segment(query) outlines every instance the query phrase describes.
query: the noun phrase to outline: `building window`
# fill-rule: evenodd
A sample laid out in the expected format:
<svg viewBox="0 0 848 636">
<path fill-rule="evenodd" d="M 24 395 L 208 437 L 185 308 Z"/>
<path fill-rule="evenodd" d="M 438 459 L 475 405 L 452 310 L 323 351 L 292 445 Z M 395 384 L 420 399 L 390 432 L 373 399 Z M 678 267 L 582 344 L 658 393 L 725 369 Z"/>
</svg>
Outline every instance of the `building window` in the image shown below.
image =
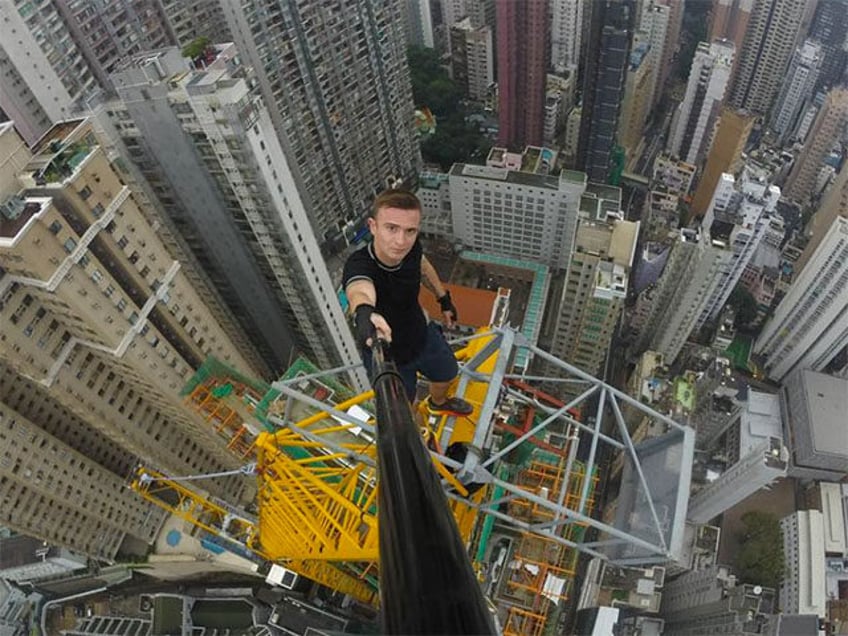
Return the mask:
<svg viewBox="0 0 848 636">
<path fill-rule="evenodd" d="M 87 200 L 91 195 L 92 191 L 89 186 L 85 186 L 79 191 L 79 195 L 83 200 Z"/>
<path fill-rule="evenodd" d="M 52 234 L 57 235 L 61 230 L 62 229 L 62 225 L 57 221 L 53 221 L 49 227 L 49 230 Z"/>
<path fill-rule="evenodd" d="M 76 246 L 76 241 L 72 238 L 68 238 L 64 243 L 64 247 L 65 251 L 69 253 L 73 251 L 73 250 Z"/>
</svg>

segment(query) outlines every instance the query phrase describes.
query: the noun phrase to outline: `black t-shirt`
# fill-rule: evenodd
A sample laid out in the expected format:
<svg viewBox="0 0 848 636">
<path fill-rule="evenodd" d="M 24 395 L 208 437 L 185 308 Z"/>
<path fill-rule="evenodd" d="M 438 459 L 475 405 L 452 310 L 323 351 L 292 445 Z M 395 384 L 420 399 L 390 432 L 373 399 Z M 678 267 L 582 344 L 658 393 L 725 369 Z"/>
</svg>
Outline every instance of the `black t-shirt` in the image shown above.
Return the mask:
<svg viewBox="0 0 848 636">
<path fill-rule="evenodd" d="M 421 282 L 421 262 L 424 250 L 417 239 L 411 250 L 399 265 L 391 267 L 380 262 L 374 253 L 372 242 L 351 254 L 344 267 L 342 284 L 344 289 L 352 282 L 363 279 L 371 281 L 375 285 L 377 299 L 376 311 L 385 318 L 392 330 L 391 352 L 395 361 L 400 364 L 410 361 L 418 355 L 425 346 L 427 325 L 424 313 L 418 301 Z"/>
</svg>

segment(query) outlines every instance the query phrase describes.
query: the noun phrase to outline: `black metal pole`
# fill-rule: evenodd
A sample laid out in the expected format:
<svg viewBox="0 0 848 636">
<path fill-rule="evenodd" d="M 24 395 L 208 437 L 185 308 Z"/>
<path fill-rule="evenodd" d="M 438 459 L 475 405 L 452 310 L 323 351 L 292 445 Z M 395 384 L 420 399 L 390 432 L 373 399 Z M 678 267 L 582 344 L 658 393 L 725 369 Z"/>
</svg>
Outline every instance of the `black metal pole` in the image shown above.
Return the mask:
<svg viewBox="0 0 848 636">
<path fill-rule="evenodd" d="M 394 363 L 385 360 L 382 343 L 378 342 L 373 349 L 373 384 L 376 397 L 379 531 L 381 621 L 383 634 L 496 634 L 493 622 L 442 487 L 422 440 L 401 380 Z"/>
</svg>

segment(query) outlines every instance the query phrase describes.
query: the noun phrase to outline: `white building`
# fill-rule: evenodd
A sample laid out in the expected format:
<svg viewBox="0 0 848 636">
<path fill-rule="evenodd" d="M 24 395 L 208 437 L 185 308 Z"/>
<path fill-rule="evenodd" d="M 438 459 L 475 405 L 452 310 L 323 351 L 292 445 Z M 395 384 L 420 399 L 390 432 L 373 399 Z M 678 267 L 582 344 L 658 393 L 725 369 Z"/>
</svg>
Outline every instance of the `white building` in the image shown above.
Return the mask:
<svg viewBox="0 0 848 636">
<path fill-rule="evenodd" d="M 747 402 L 730 423 L 727 442 L 727 453 L 732 463 L 722 474 L 691 497 L 687 514 L 689 521 L 696 523 L 706 523 L 728 509 L 787 473 L 789 453 L 782 441 L 783 434 L 779 399 L 777 395 L 763 393 L 750 390 Z"/>
<path fill-rule="evenodd" d="M 824 618 L 826 614 L 826 585 L 823 516 L 819 510 L 800 510 L 783 518 L 780 523 L 783 536 L 783 546 L 786 569 L 780 591 L 780 605 L 783 612 L 790 614 L 814 614 Z"/>
<path fill-rule="evenodd" d="M 674 155 L 690 163 L 700 163 L 707 154 L 712 138 L 714 129 L 729 81 L 734 59 L 735 49 L 733 43 L 725 40 L 720 40 L 712 43 L 700 42 L 694 56 L 684 97 L 673 117 L 672 128 L 668 149 Z"/>
<path fill-rule="evenodd" d="M 550 4 L 551 18 L 550 26 L 551 30 L 551 67 L 560 72 L 570 69 L 576 69 L 580 63 L 581 47 L 583 28 L 583 13 L 585 3 L 581 0 L 552 0 Z"/>
<path fill-rule="evenodd" d="M 804 104 L 812 98 L 817 80 L 822 59 L 821 45 L 814 40 L 807 40 L 794 53 L 785 79 L 778 94 L 777 101 L 773 109 L 770 124 L 771 128 L 782 141 L 795 127 Z"/>
<path fill-rule="evenodd" d="M 489 94 L 489 89 L 494 81 L 494 59 L 492 31 L 488 25 L 475 26 L 469 16 L 450 26 L 449 33 L 451 44 L 451 67 L 453 79 L 464 91 L 468 98 L 479 101 L 485 101 Z"/>
<path fill-rule="evenodd" d="M 848 512 L 845 508 L 845 502 L 843 492 L 844 484 L 829 482 L 820 482 L 819 487 L 823 517 L 824 549 L 827 555 L 848 556 L 848 537 L 846 537 L 846 516 Z"/>
<path fill-rule="evenodd" d="M 708 229 L 713 245 L 721 245 L 732 253 L 725 262 L 717 285 L 706 298 L 696 324 L 698 329 L 708 321 L 715 320 L 738 282 L 746 267 L 753 257 L 769 226 L 770 219 L 782 194 L 778 186 L 768 185 L 767 173 L 749 166 L 745 167 L 739 180 L 726 173 L 722 174 L 704 218 L 703 227 Z"/>
<path fill-rule="evenodd" d="M 781 381 L 794 369 L 807 368 L 819 371 L 824 369 L 838 353 L 848 345 L 848 218 L 836 217 L 820 243 L 794 281 L 755 343 L 753 351 L 765 357 L 765 371 L 774 380 Z"/>
<path fill-rule="evenodd" d="M 472 250 L 533 261 L 564 270 L 569 262 L 573 247 L 581 196 L 588 186 L 585 173 L 565 170 L 557 177 L 528 173 L 502 168 L 455 163 L 450 172 L 450 191 L 454 236 Z"/>
</svg>

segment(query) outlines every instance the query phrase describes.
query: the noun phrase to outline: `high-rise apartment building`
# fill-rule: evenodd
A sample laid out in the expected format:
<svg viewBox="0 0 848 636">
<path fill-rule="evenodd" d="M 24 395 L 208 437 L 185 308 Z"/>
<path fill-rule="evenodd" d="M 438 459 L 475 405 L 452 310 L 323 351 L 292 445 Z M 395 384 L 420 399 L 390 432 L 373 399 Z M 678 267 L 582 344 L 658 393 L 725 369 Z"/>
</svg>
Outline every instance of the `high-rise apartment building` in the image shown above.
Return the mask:
<svg viewBox="0 0 848 636">
<path fill-rule="evenodd" d="M 732 42 L 736 51 L 741 51 L 753 8 L 755 0 L 715 0 L 712 4 L 711 18 L 708 41 L 725 40 Z"/>
<path fill-rule="evenodd" d="M 291 166 L 314 231 L 323 245 L 332 252 L 343 247 L 342 232 L 351 232 L 369 211 L 375 195 L 400 179 L 411 184 L 421 167 L 420 150 L 414 130 L 414 109 L 406 54 L 403 20 L 398 19 L 398 3 L 394 0 L 379 0 L 365 3 L 355 0 L 329 3 L 240 0 L 225 3 L 225 16 L 242 59 L 251 66 L 280 143 Z"/>
<path fill-rule="evenodd" d="M 221 4 L 215 0 L 111 0 L 84 1 L 61 0 L 37 3 L 20 0 L 8 0 L 0 4 L 0 109 L 12 120 L 27 142 L 31 144 L 54 123 L 68 117 L 74 108 L 84 108 L 99 90 L 110 88 L 109 75 L 124 58 L 145 51 L 178 44 L 185 45 L 196 37 L 206 36 L 218 41 L 229 41 Z"/>
<path fill-rule="evenodd" d="M 730 251 L 730 257 L 724 261 L 719 279 L 711 292 L 706 295 L 696 323 L 698 329 L 708 322 L 716 320 L 720 312 L 758 248 L 769 227 L 770 218 L 775 212 L 781 192 L 777 186 L 769 185 L 770 173 L 749 163 L 743 170 L 738 180 L 729 174 L 723 174 L 717 186 L 712 200 L 703 220 L 702 227 L 708 230 L 713 246 L 719 246 Z"/>
<path fill-rule="evenodd" d="M 553 354 L 593 375 L 600 376 L 603 372 L 607 354 L 623 308 L 639 232 L 639 224 L 613 218 L 595 218 L 585 217 L 580 219 L 576 233 L 575 244 L 565 281 L 557 324 L 551 349 Z"/>
<path fill-rule="evenodd" d="M 837 217 L 848 218 L 848 164 L 843 163 L 843 167 L 834 178 L 825 194 L 821 204 L 813 215 L 804 231 L 807 242 L 802 252 L 793 265 L 794 272 L 796 276 L 800 274 L 827 234 Z"/>
<path fill-rule="evenodd" d="M 816 192 L 817 178 L 824 164 L 824 159 L 833 149 L 848 124 L 848 88 L 836 88 L 828 93 L 824 103 L 816 118 L 813 128 L 790 173 L 785 185 L 785 198 L 802 205 L 807 204 Z"/>
<path fill-rule="evenodd" d="M 705 214 L 710 204 L 716 187 L 723 173 L 734 173 L 754 124 L 756 117 L 746 112 L 741 112 L 725 107 L 720 114 L 714 139 L 709 151 L 705 167 L 696 187 L 692 201 L 690 218 Z"/>
<path fill-rule="evenodd" d="M 451 53 L 451 66 L 453 79 L 463 90 L 466 96 L 473 100 L 484 101 L 488 97 L 494 78 L 494 57 L 492 33 L 490 27 L 486 25 L 474 27 L 470 17 L 466 18 L 450 27 Z"/>
<path fill-rule="evenodd" d="M 780 603 L 782 611 L 788 614 L 812 614 L 825 619 L 827 602 L 823 516 L 820 510 L 811 509 L 797 511 L 783 518 L 780 523 L 783 540 L 784 559 L 787 565 L 780 589 Z"/>
<path fill-rule="evenodd" d="M 730 422 L 726 434 L 725 450 L 728 466 L 715 480 L 711 481 L 691 497 L 687 512 L 687 519 L 694 523 L 702 524 L 708 522 L 754 493 L 786 475 L 790 456 L 782 440 L 783 432 L 780 411 L 779 396 L 750 390 L 746 401 Z"/>
<path fill-rule="evenodd" d="M 780 382 L 795 369 L 823 370 L 848 344 L 848 219 L 838 215 L 802 268 L 796 275 L 787 293 L 755 342 L 754 352 L 763 357 L 763 366 L 768 376 Z"/>
<path fill-rule="evenodd" d="M 592 53 L 586 56 L 583 72 L 582 115 L 577 154 L 577 167 L 587 173 L 589 180 L 600 183 L 606 183 L 612 171 L 613 154 L 616 146 L 619 121 L 629 59 L 630 43 L 634 17 L 634 8 L 631 0 L 601 0 L 587 4 L 591 7 L 588 34 L 584 49 Z"/>
<path fill-rule="evenodd" d="M 583 28 L 584 3 L 579 0 L 551 0 L 550 6 L 551 14 L 551 42 L 550 65 L 556 72 L 561 73 L 570 69 L 576 70 L 580 66 Z"/>
<path fill-rule="evenodd" d="M 653 95 L 653 87 L 656 76 L 657 70 L 649 53 L 650 49 L 646 41 L 633 46 L 627 72 L 619 126 L 618 137 L 628 159 L 633 160 L 637 159 L 643 138 L 644 127 L 650 112 Z"/>
<path fill-rule="evenodd" d="M 779 89 L 785 78 L 785 73 L 803 23 L 807 20 L 810 0 L 759 0 L 754 3 L 745 32 L 744 42 L 738 54 L 738 62 L 733 82 L 730 89 L 728 103 L 738 109 L 746 109 L 763 116 L 769 112 Z"/>
<path fill-rule="evenodd" d="M 573 247 L 581 198 L 587 187 L 586 178 L 583 173 L 564 170 L 558 177 L 527 173 L 500 168 L 455 163 L 450 172 L 450 192 L 454 236 L 473 250 L 538 262 L 564 270 L 568 265 Z"/>
<path fill-rule="evenodd" d="M 708 152 L 730 77 L 735 51 L 731 42 L 725 40 L 710 43 L 700 42 L 694 56 L 684 97 L 674 115 L 668 149 L 670 153 L 689 163 L 701 163 Z"/>
<path fill-rule="evenodd" d="M 653 0 L 653 9 L 649 17 L 651 25 L 651 48 L 661 50 L 658 63 L 656 65 L 658 70 L 653 91 L 653 103 L 657 104 L 669 77 L 675 57 L 678 51 L 680 43 L 680 32 L 682 25 L 684 6 L 684 0 Z"/>
<path fill-rule="evenodd" d="M 168 25 L 173 32 L 175 40 L 179 46 L 183 47 L 200 37 L 208 38 L 212 42 L 229 42 L 232 38 L 224 16 L 223 6 L 220 0 L 160 0 Z"/>
<path fill-rule="evenodd" d="M 404 12 L 404 23 L 407 42 L 409 46 L 419 46 L 429 48 L 434 48 L 435 43 L 434 38 L 434 29 L 431 6 L 430 0 L 404 0 L 403 10 Z"/>
<path fill-rule="evenodd" d="M 80 44 L 75 40 L 51 3 L 38 10 L 31 2 L 25 9 L 23 3 L 1 2 L 0 7 L 0 108 L 8 118 L 14 121 L 25 141 L 32 144 L 55 122 L 70 117 L 73 102 L 96 91 L 99 85 Z M 42 20 L 53 26 L 46 28 Z"/>
<path fill-rule="evenodd" d="M 548 64 L 548 8 L 546 0 L 526 0 L 520 3 L 509 0 L 497 0 L 497 40 L 498 44 L 497 73 L 499 109 L 498 117 L 499 125 L 498 139 L 499 145 L 515 150 L 523 149 L 525 145 L 541 145 L 543 138 L 546 79 Z"/>
<path fill-rule="evenodd" d="M 281 373 L 294 353 L 301 352 L 323 368 L 353 363 L 359 358 L 293 174 L 292 157 L 286 153 L 275 135 L 268 110 L 236 60 L 233 46 L 222 46 L 208 71 L 190 71 L 177 48 L 167 49 L 132 60 L 112 78 L 120 99 L 106 104 L 116 134 L 189 245 L 253 341 L 259 343 L 270 367 Z"/>
<path fill-rule="evenodd" d="M 756 585 L 738 583 L 728 566 L 712 565 L 705 568 L 688 572 L 665 584 L 660 614 L 666 621 L 663 633 L 676 636 L 693 636 L 705 634 L 751 634 L 753 629 L 760 630 L 757 626 L 765 624 L 769 617 L 776 612 L 776 594 L 774 589 Z"/>
<path fill-rule="evenodd" d="M 814 17 L 809 32 L 809 37 L 820 43 L 822 51 L 821 67 L 816 88 L 820 90 L 836 87 L 845 80 L 846 66 L 848 62 L 848 53 L 845 49 L 845 43 L 848 36 L 848 0 L 818 0 Z"/>
<path fill-rule="evenodd" d="M 655 287 L 642 293 L 648 294 L 649 307 L 635 350 L 642 351 L 649 349 L 660 353 L 669 364 L 673 363 L 694 328 L 707 298 L 712 295 L 718 284 L 725 266 L 733 255 L 726 242 L 717 238 L 713 239 L 708 228 L 694 229 L 680 229 L 676 240 L 672 246 L 662 274 Z"/>
<path fill-rule="evenodd" d="M 147 508 L 123 496 L 126 467 L 138 459 L 175 476 L 236 469 L 242 461 L 228 452 L 224 441 L 210 434 L 205 420 L 186 409 L 178 391 L 210 354 L 251 375 L 263 367 L 250 362 L 259 357 L 231 335 L 232 324 L 221 324 L 208 300 L 211 291 L 194 286 L 186 265 L 173 258 L 129 190 L 111 164 L 87 120 L 69 120 L 54 126 L 30 152 L 9 122 L 0 127 L 0 147 L 6 160 L 0 167 L 0 316 L 3 326 L 0 353 L 4 436 L 17 442 L 3 445 L 1 484 L 4 520 L 27 532 L 109 559 L 121 545 L 121 531 L 147 543 L 151 537 L 152 521 L 146 521 Z M 239 500 L 249 485 L 237 479 L 206 481 L 210 492 Z"/>
<path fill-rule="evenodd" d="M 822 57 L 820 44 L 812 40 L 807 40 L 794 53 L 785 79 L 782 85 L 770 119 L 770 127 L 778 136 L 779 140 L 784 140 L 795 128 L 803 106 L 812 99 L 819 72 Z"/>
</svg>

